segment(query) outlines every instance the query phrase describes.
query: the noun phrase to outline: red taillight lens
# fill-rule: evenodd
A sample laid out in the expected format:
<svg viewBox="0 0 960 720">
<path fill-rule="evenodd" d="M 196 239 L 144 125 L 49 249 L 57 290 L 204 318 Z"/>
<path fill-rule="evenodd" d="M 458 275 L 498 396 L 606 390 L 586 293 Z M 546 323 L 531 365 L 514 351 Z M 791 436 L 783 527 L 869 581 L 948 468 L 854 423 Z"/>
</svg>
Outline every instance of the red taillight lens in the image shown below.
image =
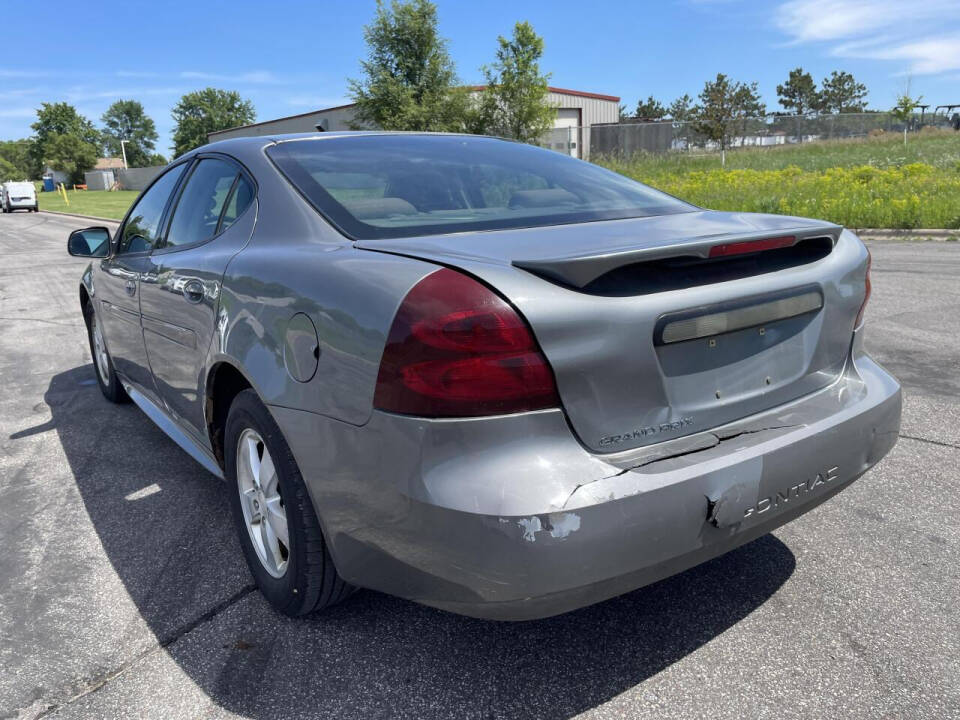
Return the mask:
<svg viewBox="0 0 960 720">
<path fill-rule="evenodd" d="M 527 411 L 560 406 L 552 372 L 525 323 L 507 302 L 476 280 L 450 269 L 441 269 L 421 280 L 406 296 L 394 319 L 381 362 L 374 399 L 376 408 L 397 413 L 436 417 L 478 416 Z"/>
<path fill-rule="evenodd" d="M 872 257 L 868 248 L 867 251 L 867 259 L 865 279 L 865 292 L 864 299 L 857 316 L 855 323 L 854 328 L 859 328 L 862 323 L 865 309 L 870 298 L 872 290 L 870 274 L 872 262 Z"/>
</svg>

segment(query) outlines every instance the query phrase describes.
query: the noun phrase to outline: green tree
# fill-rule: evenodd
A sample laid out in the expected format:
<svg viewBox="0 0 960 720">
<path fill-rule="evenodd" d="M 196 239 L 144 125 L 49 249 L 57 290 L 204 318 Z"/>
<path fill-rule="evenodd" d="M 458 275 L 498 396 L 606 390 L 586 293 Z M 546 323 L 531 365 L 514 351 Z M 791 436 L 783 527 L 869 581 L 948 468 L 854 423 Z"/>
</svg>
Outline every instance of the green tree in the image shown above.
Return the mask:
<svg viewBox="0 0 960 720">
<path fill-rule="evenodd" d="M 171 114 L 176 124 L 173 136 L 173 152 L 175 157 L 208 143 L 208 133 L 252 123 L 257 117 L 251 101 L 242 98 L 238 92 L 209 88 L 185 94 L 173 109 Z"/>
<path fill-rule="evenodd" d="M 722 156 L 722 164 L 725 164 L 725 151 L 733 134 L 743 130 L 745 119 L 765 115 L 766 109 L 760 98 L 756 83 L 746 84 L 730 80 L 726 75 L 718 73 L 714 81 L 707 81 L 699 96 L 700 104 L 694 109 L 696 131 L 720 145 Z"/>
<path fill-rule="evenodd" d="M 42 160 L 43 164 L 68 174 L 73 182 L 78 183 L 83 182 L 83 173 L 93 167 L 97 162 L 98 150 L 94 145 L 74 135 L 67 134 L 49 136 L 44 144 L 45 154 Z"/>
<path fill-rule="evenodd" d="M 676 122 L 687 122 L 693 118 L 693 104 L 692 100 L 688 94 L 685 94 L 677 99 L 668 107 L 667 112 L 670 118 Z"/>
<path fill-rule="evenodd" d="M 788 81 L 784 84 L 778 85 L 776 89 L 779 99 L 779 104 L 794 115 L 804 115 L 818 108 L 820 104 L 820 98 L 814 81 L 811 75 L 803 71 L 800 66 L 789 72 Z"/>
<path fill-rule="evenodd" d="M 907 134 L 912 118 L 923 98 L 922 97 L 912 98 L 909 94 L 909 87 L 906 91 L 898 95 L 897 103 L 891 110 L 891 114 L 903 123 L 904 127 L 903 132 L 905 147 L 907 143 Z"/>
<path fill-rule="evenodd" d="M 637 105 L 635 115 L 638 119 L 649 120 L 661 120 L 666 116 L 667 110 L 662 104 L 651 95 L 646 101 L 640 100 Z"/>
<path fill-rule="evenodd" d="M 103 125 L 102 135 L 105 149 L 109 156 L 122 158 L 124 150 L 121 145 L 121 141 L 126 141 L 125 151 L 128 167 L 144 167 L 148 165 L 150 154 L 154 152 L 158 136 L 154 122 L 144 111 L 142 104 L 134 100 L 118 100 L 111 105 L 100 119 Z"/>
<path fill-rule="evenodd" d="M 166 165 L 168 162 L 167 158 L 163 155 L 159 153 L 152 153 L 149 157 L 147 161 L 147 166 L 159 166 Z"/>
<path fill-rule="evenodd" d="M 48 154 L 47 144 L 52 136 L 71 135 L 83 142 L 91 145 L 99 152 L 101 141 L 100 133 L 88 119 L 78 113 L 72 105 L 64 102 L 42 103 L 37 112 L 37 121 L 31 125 L 34 132 L 33 143 L 30 147 L 31 166 L 30 171 L 31 178 L 41 176 L 43 162 Z"/>
<path fill-rule="evenodd" d="M 855 113 L 864 112 L 866 108 L 867 89 L 865 85 L 856 81 L 852 74 L 842 71 L 833 71 L 830 76 L 822 81 L 820 95 L 820 110 L 829 113 Z"/>
<path fill-rule="evenodd" d="M 538 142 L 553 127 L 557 114 L 557 108 L 548 102 L 549 90 L 548 85 L 549 75 L 541 73 L 539 64 L 544 48 L 543 38 L 537 35 L 530 23 L 524 21 L 515 23 L 511 39 L 499 36 L 495 63 L 483 68 L 486 79 L 486 86 L 479 101 L 480 113 L 491 123 L 488 132 L 523 142 Z"/>
<path fill-rule="evenodd" d="M 365 27 L 364 35 L 367 46 L 367 59 L 361 62 L 362 80 L 349 79 L 350 93 L 355 105 L 355 128 L 371 127 L 387 130 L 429 131 L 463 130 L 469 105 L 468 90 L 459 87 L 454 65 L 448 53 L 446 42 L 438 33 L 436 6 L 427 0 L 393 1 L 389 7 L 379 0 L 373 22 Z"/>
<path fill-rule="evenodd" d="M 0 183 L 11 181 L 23 180 L 25 176 L 21 175 L 16 167 L 10 162 L 1 156 L 0 157 Z"/>
<path fill-rule="evenodd" d="M 29 178 L 35 178 L 40 176 L 33 172 L 33 162 L 31 156 L 31 149 L 32 141 L 23 139 L 25 140 L 4 141 L 0 141 L 0 159 L 2 159 L 14 168 L 14 174 L 17 180 L 23 180 Z"/>
</svg>

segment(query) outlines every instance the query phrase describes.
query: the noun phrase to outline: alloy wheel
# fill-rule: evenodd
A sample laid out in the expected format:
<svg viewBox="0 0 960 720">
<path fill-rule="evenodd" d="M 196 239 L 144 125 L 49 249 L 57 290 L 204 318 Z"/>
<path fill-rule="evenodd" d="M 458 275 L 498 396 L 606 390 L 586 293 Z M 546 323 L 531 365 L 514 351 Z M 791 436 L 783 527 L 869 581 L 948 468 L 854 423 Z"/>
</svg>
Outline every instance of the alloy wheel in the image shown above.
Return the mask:
<svg viewBox="0 0 960 720">
<path fill-rule="evenodd" d="M 272 459 L 261 436 L 251 428 L 247 428 L 239 436 L 236 461 L 238 490 L 246 528 L 258 557 L 265 570 L 273 577 L 281 578 L 287 570 L 289 557 L 289 534 L 286 514 L 279 486 L 279 478 Z"/>
<path fill-rule="evenodd" d="M 109 360 L 100 328 L 95 313 L 91 317 L 91 332 L 93 340 L 94 352 L 94 357 L 98 372 L 102 381 L 105 385 L 109 385 Z"/>
</svg>

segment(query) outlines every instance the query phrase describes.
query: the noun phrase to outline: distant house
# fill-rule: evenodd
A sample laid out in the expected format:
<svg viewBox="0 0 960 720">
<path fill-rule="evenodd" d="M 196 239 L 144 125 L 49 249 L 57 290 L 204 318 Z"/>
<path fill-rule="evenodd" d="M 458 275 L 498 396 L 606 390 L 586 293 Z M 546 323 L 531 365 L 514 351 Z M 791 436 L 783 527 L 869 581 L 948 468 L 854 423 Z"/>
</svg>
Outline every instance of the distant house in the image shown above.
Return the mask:
<svg viewBox="0 0 960 720">
<path fill-rule="evenodd" d="M 89 171 L 84 173 L 85 183 L 90 190 L 96 190 L 101 191 L 110 190 L 121 178 L 118 176 L 125 170 L 123 159 L 114 157 L 106 157 L 104 158 L 99 158 L 93 168 Z"/>
<path fill-rule="evenodd" d="M 42 176 L 43 179 L 52 178 L 53 183 L 57 185 L 62 184 L 68 184 L 70 179 L 69 174 L 59 170 L 55 170 L 48 166 L 43 169 Z"/>
<path fill-rule="evenodd" d="M 94 166 L 91 170 L 98 171 L 110 170 L 112 171 L 124 169 L 123 159 L 114 157 L 107 157 L 103 158 L 99 158 Z"/>
</svg>

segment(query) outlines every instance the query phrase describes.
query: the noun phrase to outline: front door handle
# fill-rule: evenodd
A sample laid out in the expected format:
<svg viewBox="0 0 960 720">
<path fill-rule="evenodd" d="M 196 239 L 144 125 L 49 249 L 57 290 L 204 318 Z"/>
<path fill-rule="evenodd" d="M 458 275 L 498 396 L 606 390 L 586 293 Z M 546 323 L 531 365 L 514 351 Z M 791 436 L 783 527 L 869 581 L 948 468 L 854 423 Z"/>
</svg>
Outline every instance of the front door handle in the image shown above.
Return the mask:
<svg viewBox="0 0 960 720">
<path fill-rule="evenodd" d="M 183 286 L 183 295 L 186 300 L 193 304 L 197 304 L 203 301 L 205 293 L 203 283 L 198 280 L 190 280 Z"/>
<path fill-rule="evenodd" d="M 136 282 L 133 280 L 127 280 L 124 287 L 126 293 L 130 296 L 134 296 L 136 292 Z"/>
</svg>

